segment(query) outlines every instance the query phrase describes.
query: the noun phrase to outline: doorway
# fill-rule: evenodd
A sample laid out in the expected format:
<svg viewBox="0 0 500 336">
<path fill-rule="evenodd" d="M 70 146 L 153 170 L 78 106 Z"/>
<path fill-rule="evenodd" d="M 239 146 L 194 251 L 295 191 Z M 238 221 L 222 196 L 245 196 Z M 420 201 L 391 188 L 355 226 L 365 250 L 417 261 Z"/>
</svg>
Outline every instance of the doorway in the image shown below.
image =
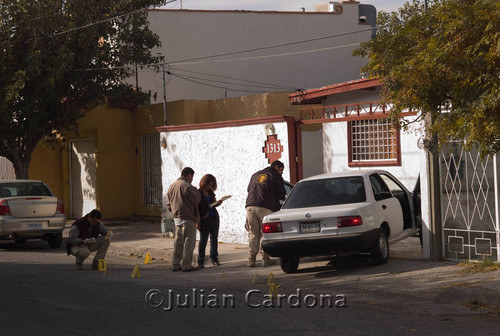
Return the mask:
<svg viewBox="0 0 500 336">
<path fill-rule="evenodd" d="M 79 218 L 90 212 L 91 210 L 96 208 L 96 152 L 95 139 L 90 138 L 80 139 L 71 140 L 70 163 L 70 191 L 71 195 L 70 218 Z"/>
</svg>

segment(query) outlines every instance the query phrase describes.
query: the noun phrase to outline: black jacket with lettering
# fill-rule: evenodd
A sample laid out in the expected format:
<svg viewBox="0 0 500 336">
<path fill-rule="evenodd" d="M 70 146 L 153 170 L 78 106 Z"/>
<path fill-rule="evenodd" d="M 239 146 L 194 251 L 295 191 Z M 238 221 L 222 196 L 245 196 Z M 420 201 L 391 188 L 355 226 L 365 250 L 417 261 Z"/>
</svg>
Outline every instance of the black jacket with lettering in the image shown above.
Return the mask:
<svg viewBox="0 0 500 336">
<path fill-rule="evenodd" d="M 279 201 L 285 199 L 286 193 L 282 176 L 272 167 L 268 167 L 253 174 L 247 189 L 248 191 L 248 196 L 246 202 L 246 207 L 250 206 L 254 206 L 266 208 L 272 211 L 277 211 L 281 208 Z"/>
</svg>

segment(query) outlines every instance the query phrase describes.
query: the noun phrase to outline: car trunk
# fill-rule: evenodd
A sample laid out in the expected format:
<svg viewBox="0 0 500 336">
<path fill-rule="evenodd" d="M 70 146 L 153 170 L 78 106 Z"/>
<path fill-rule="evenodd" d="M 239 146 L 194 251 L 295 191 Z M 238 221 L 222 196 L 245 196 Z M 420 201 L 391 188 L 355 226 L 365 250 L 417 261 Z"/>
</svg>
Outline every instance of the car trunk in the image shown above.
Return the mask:
<svg viewBox="0 0 500 336">
<path fill-rule="evenodd" d="M 57 197 L 51 196 L 25 196 L 21 197 L 13 197 L 8 199 L 8 203 L 12 217 L 23 218 L 43 217 L 52 216 L 56 213 L 57 205 Z"/>
</svg>

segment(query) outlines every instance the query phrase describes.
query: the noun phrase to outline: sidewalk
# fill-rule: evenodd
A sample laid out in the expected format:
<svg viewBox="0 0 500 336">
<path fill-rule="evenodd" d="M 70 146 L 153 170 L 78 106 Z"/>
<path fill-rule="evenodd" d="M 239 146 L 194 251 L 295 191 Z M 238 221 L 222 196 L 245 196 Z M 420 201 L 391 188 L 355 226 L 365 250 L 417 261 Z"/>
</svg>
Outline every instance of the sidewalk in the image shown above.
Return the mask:
<svg viewBox="0 0 500 336">
<path fill-rule="evenodd" d="M 479 310 L 486 309 L 498 315 L 500 311 L 500 271 L 469 274 L 461 274 L 456 262 L 451 261 L 435 262 L 422 259 L 422 253 L 418 238 L 409 238 L 391 246 L 390 251 L 390 262 L 384 265 L 372 267 L 357 267 L 343 264 L 339 269 L 334 271 L 326 265 L 328 261 L 312 261 L 305 258 L 299 269 L 307 268 L 311 269 L 297 275 L 279 275 L 290 277 L 312 274 L 317 281 L 323 283 L 354 284 L 362 289 L 369 288 L 381 295 L 419 300 L 427 300 L 435 304 L 456 304 Z M 148 251 L 154 260 L 161 260 L 171 264 L 174 238 L 168 237 L 162 237 L 160 222 L 140 220 L 136 221 L 122 221 L 102 221 L 114 233 L 108 254 L 144 257 Z M 225 264 L 246 265 L 248 245 L 237 244 L 219 243 L 219 258 Z M 356 258 L 346 260 L 345 263 L 355 262 Z"/>
<path fill-rule="evenodd" d="M 173 237 L 162 236 L 161 229 L 159 221 L 147 221 L 143 220 L 133 221 L 122 220 L 104 221 L 101 222 L 107 227 L 113 231 L 113 235 L 112 242 L 107 252 L 116 255 L 120 255 L 144 257 L 148 251 L 154 260 L 161 260 L 170 263 L 172 260 L 174 241 Z M 219 243 L 219 255 L 224 255 L 224 260 L 228 261 L 243 260 L 246 262 L 248 249 L 247 245 L 235 244 Z M 67 237 L 71 223 L 68 223 L 62 236 Z"/>
</svg>

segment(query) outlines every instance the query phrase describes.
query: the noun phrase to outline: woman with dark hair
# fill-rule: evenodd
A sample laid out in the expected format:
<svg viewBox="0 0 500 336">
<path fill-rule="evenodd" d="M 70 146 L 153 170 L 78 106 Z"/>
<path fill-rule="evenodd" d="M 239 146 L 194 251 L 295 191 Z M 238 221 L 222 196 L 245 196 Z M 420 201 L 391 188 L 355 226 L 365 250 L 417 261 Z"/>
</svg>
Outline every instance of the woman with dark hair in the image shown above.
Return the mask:
<svg viewBox="0 0 500 336">
<path fill-rule="evenodd" d="M 201 200 L 199 204 L 200 222 L 198 226 L 200 233 L 200 237 L 198 253 L 198 264 L 200 268 L 204 268 L 205 252 L 209 235 L 210 237 L 210 259 L 213 265 L 220 265 L 218 258 L 218 243 L 219 221 L 219 215 L 216 209 L 222 202 L 222 200 L 217 201 L 214 191 L 217 189 L 217 182 L 215 177 L 210 174 L 206 174 L 201 178 L 199 191 L 201 195 Z"/>
</svg>

